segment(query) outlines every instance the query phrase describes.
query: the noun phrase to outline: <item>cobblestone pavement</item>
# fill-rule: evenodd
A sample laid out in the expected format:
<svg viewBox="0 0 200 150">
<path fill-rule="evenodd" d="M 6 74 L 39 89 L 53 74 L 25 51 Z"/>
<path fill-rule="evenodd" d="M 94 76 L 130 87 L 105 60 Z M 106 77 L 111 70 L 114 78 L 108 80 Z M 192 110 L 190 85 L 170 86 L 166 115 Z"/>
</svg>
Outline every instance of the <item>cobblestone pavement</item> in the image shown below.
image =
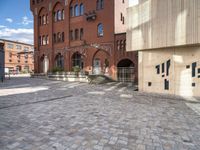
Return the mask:
<svg viewBox="0 0 200 150">
<path fill-rule="evenodd" d="M 106 85 L 89 85 L 86 83 L 75 83 L 56 81 L 52 81 L 30 78 L 14 78 L 4 83 L 0 83 L 0 150 L 69 150 L 77 149 L 80 150 L 86 149 L 87 150 L 141 150 L 200 150 L 200 113 L 198 113 L 199 106 L 198 102 L 193 103 L 179 100 L 164 98 L 157 96 L 148 95 L 144 93 L 135 92 L 119 83 L 110 83 Z"/>
</svg>

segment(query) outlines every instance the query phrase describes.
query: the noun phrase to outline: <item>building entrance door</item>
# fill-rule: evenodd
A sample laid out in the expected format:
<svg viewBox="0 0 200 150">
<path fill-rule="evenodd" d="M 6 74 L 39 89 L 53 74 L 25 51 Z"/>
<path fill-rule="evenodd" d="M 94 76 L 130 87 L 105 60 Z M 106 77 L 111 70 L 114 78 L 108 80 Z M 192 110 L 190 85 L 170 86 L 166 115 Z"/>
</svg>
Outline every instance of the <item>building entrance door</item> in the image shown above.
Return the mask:
<svg viewBox="0 0 200 150">
<path fill-rule="evenodd" d="M 99 60 L 98 58 L 94 60 L 93 65 L 93 74 L 100 74 L 101 72 L 101 65 L 100 58 Z"/>
</svg>

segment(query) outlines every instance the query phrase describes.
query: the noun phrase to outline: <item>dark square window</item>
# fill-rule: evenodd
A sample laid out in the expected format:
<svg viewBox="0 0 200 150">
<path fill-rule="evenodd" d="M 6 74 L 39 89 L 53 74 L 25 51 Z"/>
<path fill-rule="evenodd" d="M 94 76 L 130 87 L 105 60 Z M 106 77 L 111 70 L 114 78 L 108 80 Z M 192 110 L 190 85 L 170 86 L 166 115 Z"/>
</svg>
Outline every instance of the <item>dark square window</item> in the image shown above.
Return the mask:
<svg viewBox="0 0 200 150">
<path fill-rule="evenodd" d="M 187 64 L 186 69 L 189 69 L 190 67 L 190 65 L 188 65 Z"/>
<path fill-rule="evenodd" d="M 152 82 L 148 82 L 148 86 L 151 86 L 152 84 Z"/>
<path fill-rule="evenodd" d="M 198 73 L 200 73 L 200 68 L 198 68 Z"/>
<path fill-rule="evenodd" d="M 195 87 L 197 85 L 194 83 L 192 83 L 192 87 Z"/>
</svg>

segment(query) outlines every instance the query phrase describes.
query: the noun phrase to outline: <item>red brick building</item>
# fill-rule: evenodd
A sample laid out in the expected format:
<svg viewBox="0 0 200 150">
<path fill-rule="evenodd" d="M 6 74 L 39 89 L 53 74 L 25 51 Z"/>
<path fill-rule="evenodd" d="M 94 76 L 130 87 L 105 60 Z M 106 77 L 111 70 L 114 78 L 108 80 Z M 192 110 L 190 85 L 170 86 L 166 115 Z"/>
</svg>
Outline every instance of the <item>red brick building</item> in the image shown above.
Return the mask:
<svg viewBox="0 0 200 150">
<path fill-rule="evenodd" d="M 3 41 L 4 45 L 5 59 L 5 67 L 6 73 L 15 73 L 13 74 L 20 73 L 26 73 L 33 72 L 34 70 L 34 49 L 33 45 L 28 44 L 20 42 L 8 40 L 2 39 L 0 40 Z"/>
<path fill-rule="evenodd" d="M 112 76 L 112 78 L 117 79 L 118 71 L 117 67 L 130 67 L 134 68 L 133 76 L 137 75 L 137 52 L 126 52 L 126 34 L 125 36 L 126 28 L 126 9 L 128 6 L 128 0 L 52 0 L 31 0 L 30 3 L 31 10 L 34 16 L 34 35 L 35 57 L 35 73 L 45 73 L 52 70 L 57 67 L 61 68 L 65 71 L 73 71 L 74 66 L 78 66 L 81 70 L 86 71 L 92 74 L 106 74 Z"/>
</svg>

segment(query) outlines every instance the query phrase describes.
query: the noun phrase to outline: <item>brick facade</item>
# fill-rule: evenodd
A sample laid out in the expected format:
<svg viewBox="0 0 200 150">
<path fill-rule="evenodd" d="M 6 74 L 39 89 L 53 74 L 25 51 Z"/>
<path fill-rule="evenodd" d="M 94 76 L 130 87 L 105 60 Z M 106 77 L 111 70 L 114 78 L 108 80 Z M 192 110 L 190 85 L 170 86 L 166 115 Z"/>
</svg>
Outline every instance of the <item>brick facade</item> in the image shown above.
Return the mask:
<svg viewBox="0 0 200 150">
<path fill-rule="evenodd" d="M 120 5 L 117 7 L 126 7 L 126 5 L 120 4 L 113 0 L 96 1 L 86 0 L 56 0 L 52 1 L 48 0 L 44 1 L 38 1 L 31 0 L 31 7 L 34 17 L 34 35 L 35 57 L 35 73 L 39 73 L 51 71 L 56 67 L 61 67 L 65 71 L 72 71 L 74 66 L 79 66 L 81 69 L 90 73 L 101 73 L 108 74 L 115 79 L 117 79 L 117 63 L 123 58 L 127 58 L 134 62 L 137 68 L 137 62 L 135 59 L 136 52 L 131 52 L 126 54 L 125 49 L 117 52 L 115 39 L 123 35 L 124 39 L 126 34 L 119 35 L 115 33 L 115 13 L 116 5 Z M 122 23 L 121 27 L 125 25 Z M 117 28 L 120 28 L 119 24 Z"/>
<path fill-rule="evenodd" d="M 7 40 L 1 40 L 4 42 L 5 60 L 5 68 L 7 68 L 8 69 L 10 73 L 14 73 L 27 72 L 33 72 L 34 70 L 34 62 L 33 45 Z"/>
</svg>

